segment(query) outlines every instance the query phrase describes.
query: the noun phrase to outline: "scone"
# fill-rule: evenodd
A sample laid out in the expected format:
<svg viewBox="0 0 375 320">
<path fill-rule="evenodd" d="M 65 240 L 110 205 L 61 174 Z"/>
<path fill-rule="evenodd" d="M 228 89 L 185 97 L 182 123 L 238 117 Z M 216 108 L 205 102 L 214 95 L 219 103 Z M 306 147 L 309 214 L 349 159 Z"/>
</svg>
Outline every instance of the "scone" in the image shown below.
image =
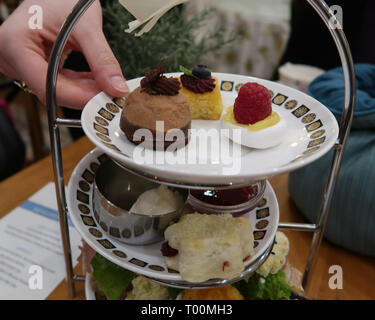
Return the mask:
<svg viewBox="0 0 375 320">
<path fill-rule="evenodd" d="M 179 222 L 168 227 L 165 232 L 165 238 L 170 249 L 166 255 L 165 259 L 167 267 L 179 271 L 182 279 L 191 282 L 202 282 L 212 278 L 230 279 L 239 275 L 244 269 L 244 262 L 254 254 L 252 225 L 249 220 L 241 217 L 235 218 L 230 214 L 211 215 L 196 213 L 183 215 Z"/>
<path fill-rule="evenodd" d="M 205 66 L 200 65 L 194 68 L 191 72 L 183 67 L 185 73 L 179 78 L 182 85 L 180 91 L 181 94 L 188 100 L 192 116 L 192 119 L 215 120 L 219 120 L 223 111 L 223 104 L 220 90 L 217 78 L 211 76 L 210 70 Z"/>
<path fill-rule="evenodd" d="M 126 99 L 120 120 L 120 128 L 125 134 L 128 140 L 136 144 L 142 143 L 143 146 L 155 149 L 165 149 L 173 143 L 174 146 L 181 147 L 187 145 L 189 138 L 189 131 L 191 124 L 191 116 L 189 104 L 185 97 L 179 92 L 180 86 L 178 79 L 172 77 L 168 78 L 163 75 L 163 67 L 160 63 L 158 67 L 147 72 L 145 77 L 141 81 L 141 86 L 130 93 Z"/>
</svg>

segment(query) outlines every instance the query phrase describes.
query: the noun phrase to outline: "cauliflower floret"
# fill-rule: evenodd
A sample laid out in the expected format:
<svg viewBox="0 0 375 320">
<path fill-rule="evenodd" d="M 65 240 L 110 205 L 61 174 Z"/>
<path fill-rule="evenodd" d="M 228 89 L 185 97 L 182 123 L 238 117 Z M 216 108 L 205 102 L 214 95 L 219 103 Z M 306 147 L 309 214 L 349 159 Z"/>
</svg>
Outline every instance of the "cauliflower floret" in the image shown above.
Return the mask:
<svg viewBox="0 0 375 320">
<path fill-rule="evenodd" d="M 132 284 L 133 288 L 126 296 L 125 300 L 169 300 L 170 298 L 168 291 L 165 287 L 151 281 L 142 276 L 139 276 L 132 280 Z"/>
<path fill-rule="evenodd" d="M 276 241 L 272 250 L 272 252 L 266 260 L 256 272 L 265 278 L 270 273 L 275 274 L 285 265 L 286 261 L 286 257 L 289 252 L 289 241 L 285 234 L 279 231 L 276 234 Z"/>
</svg>

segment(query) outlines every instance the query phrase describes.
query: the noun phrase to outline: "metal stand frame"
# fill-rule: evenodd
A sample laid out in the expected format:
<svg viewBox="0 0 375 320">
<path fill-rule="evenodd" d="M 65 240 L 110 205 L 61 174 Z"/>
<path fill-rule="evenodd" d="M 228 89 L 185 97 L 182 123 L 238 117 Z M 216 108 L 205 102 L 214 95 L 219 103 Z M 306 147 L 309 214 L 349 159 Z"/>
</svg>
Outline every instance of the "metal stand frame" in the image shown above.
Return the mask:
<svg viewBox="0 0 375 320">
<path fill-rule="evenodd" d="M 323 0 L 306 0 L 317 12 L 329 30 L 337 47 L 343 69 L 345 85 L 345 103 L 340 125 L 339 136 L 334 146 L 334 152 L 328 177 L 325 187 L 316 224 L 300 223 L 279 223 L 279 229 L 314 232 L 309 254 L 303 277 L 303 286 L 307 292 L 311 283 L 314 268 L 325 229 L 334 191 L 353 117 L 355 102 L 355 72 L 351 52 L 344 33 L 334 14 Z M 52 50 L 49 62 L 46 85 L 46 99 L 47 103 L 50 139 L 57 201 L 66 269 L 66 277 L 69 297 L 73 298 L 75 294 L 75 281 L 84 281 L 84 276 L 74 274 L 72 260 L 67 216 L 68 212 L 65 191 L 65 186 L 63 172 L 62 153 L 59 127 L 81 127 L 81 120 L 63 119 L 57 117 L 56 90 L 58 68 L 64 47 L 74 27 L 80 18 L 95 0 L 80 0 L 66 19 L 58 35 Z"/>
</svg>

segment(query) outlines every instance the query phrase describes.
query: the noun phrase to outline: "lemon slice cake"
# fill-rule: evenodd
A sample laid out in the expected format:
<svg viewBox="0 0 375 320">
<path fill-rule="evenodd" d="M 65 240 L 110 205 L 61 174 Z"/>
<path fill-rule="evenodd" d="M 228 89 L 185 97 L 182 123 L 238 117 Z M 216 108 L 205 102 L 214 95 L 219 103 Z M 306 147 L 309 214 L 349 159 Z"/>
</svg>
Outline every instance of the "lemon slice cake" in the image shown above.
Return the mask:
<svg viewBox="0 0 375 320">
<path fill-rule="evenodd" d="M 182 85 L 181 86 L 180 93 L 188 100 L 192 116 L 192 119 L 215 120 L 219 120 L 223 111 L 223 104 L 220 90 L 218 80 L 217 78 L 212 76 L 210 70 L 205 66 L 199 65 L 191 71 L 183 67 L 180 68 L 184 73 L 179 79 Z"/>
</svg>

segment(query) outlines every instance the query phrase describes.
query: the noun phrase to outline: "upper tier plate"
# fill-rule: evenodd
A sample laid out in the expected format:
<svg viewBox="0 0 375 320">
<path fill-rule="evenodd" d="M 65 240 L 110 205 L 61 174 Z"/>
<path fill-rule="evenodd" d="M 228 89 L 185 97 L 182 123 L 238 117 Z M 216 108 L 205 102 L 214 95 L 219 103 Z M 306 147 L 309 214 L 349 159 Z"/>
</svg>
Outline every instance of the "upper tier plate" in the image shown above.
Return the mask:
<svg viewBox="0 0 375 320">
<path fill-rule="evenodd" d="M 147 159 L 126 137 L 119 126 L 122 105 L 113 103 L 118 100 L 112 98 L 102 92 L 89 101 L 82 112 L 82 126 L 85 133 L 93 143 L 111 157 L 130 169 L 134 170 L 138 173 L 161 181 L 172 182 L 189 186 L 200 185 L 243 185 L 258 180 L 267 179 L 273 175 L 288 172 L 306 165 L 316 160 L 329 151 L 334 144 L 338 136 L 338 124 L 332 113 L 321 103 L 309 96 L 299 91 L 278 83 L 252 77 L 220 73 L 212 74 L 218 78 L 224 105 L 224 110 L 233 104 L 241 85 L 247 82 L 258 82 L 271 90 L 273 110 L 277 111 L 287 122 L 287 131 L 281 144 L 275 147 L 261 150 L 240 146 L 231 142 L 224 136 L 219 137 L 220 121 L 192 120 L 192 129 L 202 129 L 198 135 L 200 138 L 206 134 L 210 136 L 211 141 L 205 146 L 192 139 L 185 148 L 180 149 L 178 153 L 159 151 L 149 151 Z M 131 91 L 139 86 L 141 77 L 127 82 Z M 171 73 L 166 76 L 179 76 L 181 73 Z M 185 157 L 181 157 L 185 151 Z"/>
</svg>

